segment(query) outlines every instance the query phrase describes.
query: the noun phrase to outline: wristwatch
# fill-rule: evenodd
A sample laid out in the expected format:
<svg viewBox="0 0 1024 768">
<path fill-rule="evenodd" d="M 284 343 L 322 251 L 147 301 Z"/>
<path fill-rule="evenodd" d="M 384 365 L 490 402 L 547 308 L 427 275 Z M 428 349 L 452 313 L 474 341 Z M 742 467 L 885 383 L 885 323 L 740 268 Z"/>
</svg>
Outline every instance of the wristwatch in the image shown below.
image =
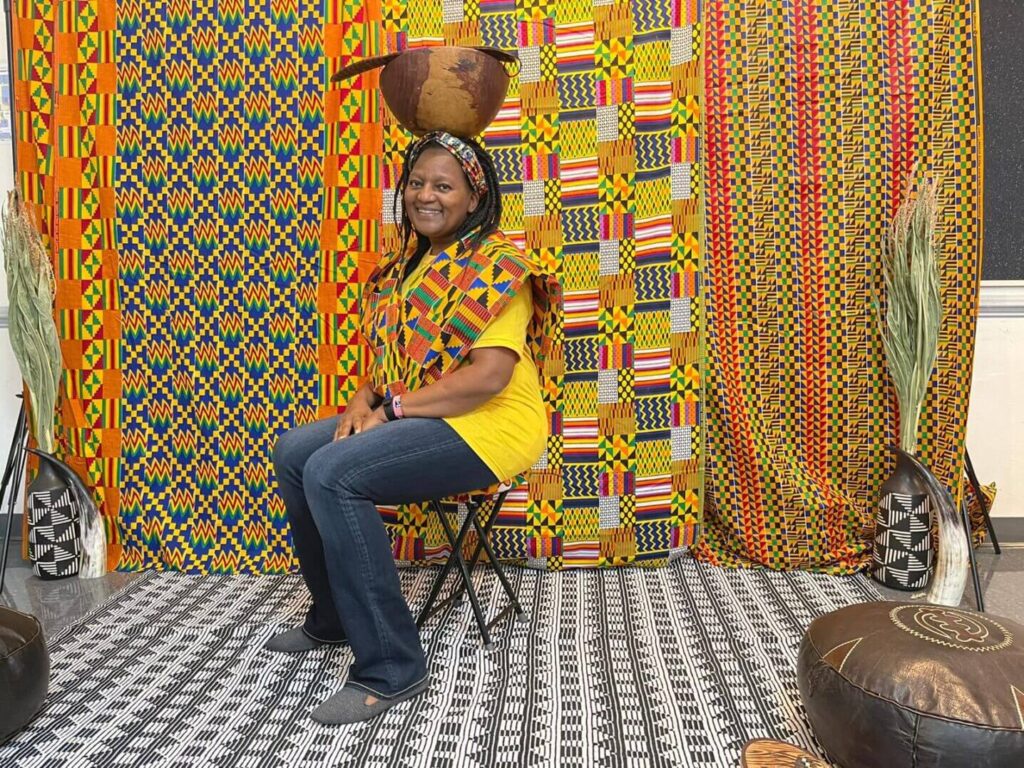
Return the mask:
<svg viewBox="0 0 1024 768">
<path fill-rule="evenodd" d="M 393 421 L 397 419 L 393 406 L 392 399 L 389 398 L 384 400 L 381 406 L 387 421 Z"/>
</svg>

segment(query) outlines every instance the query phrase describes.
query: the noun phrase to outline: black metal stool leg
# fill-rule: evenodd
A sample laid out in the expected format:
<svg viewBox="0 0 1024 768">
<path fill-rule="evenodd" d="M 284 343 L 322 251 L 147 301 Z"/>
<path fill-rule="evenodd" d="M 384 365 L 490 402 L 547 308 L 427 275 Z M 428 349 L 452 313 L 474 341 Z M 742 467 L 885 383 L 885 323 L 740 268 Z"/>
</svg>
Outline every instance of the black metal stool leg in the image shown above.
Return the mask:
<svg viewBox="0 0 1024 768">
<path fill-rule="evenodd" d="M 975 553 L 972 541 L 972 533 L 969 510 L 966 499 L 962 499 L 960 507 L 962 520 L 967 535 L 969 560 L 972 576 L 975 594 L 977 610 L 980 612 L 985 612 L 984 602 Z"/>
<path fill-rule="evenodd" d="M 497 613 L 487 624 L 489 630 L 495 626 L 508 615 L 514 612 L 518 621 L 524 621 L 528 619 L 527 615 L 519 602 L 516 594 L 490 544 L 490 532 L 495 523 L 507 492 L 503 492 L 496 499 L 490 515 L 486 523 L 481 526 L 479 519 L 479 513 L 475 515 L 473 523 L 478 539 L 475 549 L 469 564 L 469 569 L 472 570 L 478 561 L 482 553 L 486 551 L 492 568 L 498 577 L 501 585 L 510 601 L 509 605 Z M 478 513 L 482 505 L 478 505 L 475 510 Z"/>
<path fill-rule="evenodd" d="M 485 549 L 487 556 L 515 610 L 517 617 L 522 618 L 523 610 L 499 560 L 495 555 L 490 543 L 491 531 L 496 521 L 507 492 L 503 492 L 497 499 L 492 513 L 481 529 L 478 519 L 474 524 L 479 540 L 473 560 L 474 565 L 479 557 L 481 548 Z"/>
<path fill-rule="evenodd" d="M 466 504 L 467 514 L 456 535 L 443 508 L 437 500 L 429 502 L 433 511 L 438 514 L 447 539 L 452 547 L 452 552 L 441 573 L 435 580 L 426 603 L 417 621 L 417 626 L 421 626 L 427 618 L 453 602 L 462 598 L 463 593 L 468 594 L 485 649 L 493 648 L 490 631 L 495 625 L 514 611 L 520 620 L 524 620 L 526 615 L 506 574 L 495 556 L 489 538 L 507 493 L 506 489 L 494 496 L 490 514 L 485 523 L 481 523 L 480 514 L 487 500 L 475 501 L 471 498 Z M 485 551 L 510 602 L 490 622 L 486 621 L 476 590 L 472 582 L 472 571 Z M 435 605 L 449 573 L 455 567 L 460 578 L 450 596 Z M 478 538 L 469 560 L 463 556 L 463 548 L 468 532 L 472 527 Z"/>
<path fill-rule="evenodd" d="M 453 601 L 461 600 L 463 594 L 466 590 L 466 586 L 465 582 L 460 580 L 456 585 L 449 599 Z M 475 523 L 474 518 L 478 511 L 477 506 L 471 502 L 467 504 L 467 517 L 463 524 L 470 523 L 471 527 L 475 527 Z M 472 571 L 479 559 L 482 549 L 478 541 L 473 553 L 468 564 L 468 569 Z"/>
<path fill-rule="evenodd" d="M 454 558 L 462 576 L 466 592 L 469 598 L 474 615 L 484 641 L 484 648 L 492 647 L 486 622 L 475 590 L 471 581 L 471 575 L 461 551 L 461 543 L 475 519 L 475 510 L 470 510 L 460 530 L 459 539 L 460 546 L 452 552 L 450 559 Z M 446 529 L 446 534 L 450 534 L 451 528 L 446 517 L 442 515 L 442 524 Z"/>
<path fill-rule="evenodd" d="M 525 613 L 517 598 L 517 596 L 502 567 L 495 556 L 488 539 L 489 531 L 481 529 L 477 523 L 475 523 L 481 546 L 485 549 L 492 567 L 497 575 L 499 580 L 511 603 L 511 607 L 519 620 L 524 620 Z M 492 623 L 497 622 L 497 618 Z"/>
<path fill-rule="evenodd" d="M 468 517 L 474 517 L 473 525 L 478 535 L 478 540 L 468 565 L 471 571 L 476 565 L 483 551 L 482 537 L 479 524 L 479 513 L 483 506 L 483 502 L 471 502 L 467 502 Z M 495 499 L 491 515 L 487 523 L 484 527 L 485 534 L 489 535 L 491 527 L 496 519 L 499 512 L 504 501 L 507 491 L 503 491 Z M 460 594 L 464 586 L 460 585 L 456 593 Z"/>
<path fill-rule="evenodd" d="M 431 506 L 440 519 L 447 538 L 452 549 L 452 553 L 442 568 L 441 572 L 435 579 L 427 600 L 421 611 L 416 623 L 418 628 L 435 612 L 442 609 L 457 598 L 454 594 L 435 608 L 434 604 L 449 574 L 456 565 L 456 552 L 461 559 L 461 548 L 464 540 L 471 526 L 471 521 L 468 517 L 461 527 L 458 536 L 454 532 L 448 522 L 443 509 L 438 501 L 430 501 Z"/>
<path fill-rule="evenodd" d="M 471 502 L 467 507 L 467 515 L 462 523 L 457 537 L 453 541 L 446 531 L 446 536 L 451 544 L 453 554 L 456 550 L 459 554 L 457 560 L 449 556 L 449 570 L 454 569 L 464 558 L 462 554 L 465 543 L 473 524 L 473 517 L 477 510 Z M 465 588 L 465 581 L 461 578 L 457 578 L 449 596 L 443 600 L 436 610 L 448 605 L 461 602 Z M 437 513 L 443 516 L 443 509 L 439 502 L 434 502 Z M 472 570 L 476 558 L 469 565 L 469 569 Z M 446 519 L 442 519 L 442 526 L 447 527 Z"/>
<path fill-rule="evenodd" d="M 995 554 L 1001 554 L 1001 550 L 991 518 L 986 500 L 971 461 L 969 454 L 965 447 L 965 466 L 969 481 L 976 496 L 982 513 L 987 530 L 992 542 Z"/>
<path fill-rule="evenodd" d="M 3 549 L 0 553 L 0 597 L 3 594 L 11 535 L 14 522 L 14 513 L 16 505 L 16 492 L 21 478 L 24 474 L 27 453 L 25 443 L 27 427 L 24 402 L 22 402 L 15 428 L 15 432 L 0 488 L 0 504 L 10 487 L 10 496 L 7 513 L 7 525 L 3 542 Z"/>
<path fill-rule="evenodd" d="M 498 495 L 494 501 L 493 508 L 490 516 L 484 525 L 482 531 L 479 521 L 479 512 L 482 507 L 482 503 L 477 504 L 475 519 L 473 524 L 479 539 L 470 563 L 471 568 L 478 562 L 479 558 L 483 551 L 483 540 L 488 536 L 497 518 L 506 497 L 508 491 L 503 491 Z"/>
</svg>

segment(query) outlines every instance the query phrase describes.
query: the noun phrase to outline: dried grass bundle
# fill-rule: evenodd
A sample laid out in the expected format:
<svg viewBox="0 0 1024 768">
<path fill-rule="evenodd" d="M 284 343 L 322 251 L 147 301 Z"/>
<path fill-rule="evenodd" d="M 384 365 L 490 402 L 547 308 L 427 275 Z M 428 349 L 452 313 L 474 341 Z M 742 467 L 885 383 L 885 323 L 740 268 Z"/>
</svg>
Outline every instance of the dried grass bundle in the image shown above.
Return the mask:
<svg viewBox="0 0 1024 768">
<path fill-rule="evenodd" d="M 79 574 L 81 578 L 96 578 L 106 572 L 106 538 L 102 520 L 91 495 L 71 468 L 54 457 L 54 419 L 63 367 L 58 333 L 52 314 L 55 295 L 55 284 L 52 266 L 35 221 L 15 192 L 11 192 L 0 214 L 0 234 L 2 238 L 10 308 L 9 337 L 30 396 L 30 427 L 41 451 L 32 451 L 54 465 L 70 489 L 79 508 L 82 552 Z"/>
<path fill-rule="evenodd" d="M 915 167 L 907 183 L 903 201 L 883 238 L 882 259 L 886 299 L 885 314 L 876 300 L 876 310 L 890 374 L 896 390 L 900 414 L 900 446 L 906 452 L 915 454 L 919 415 L 937 355 L 938 337 L 942 316 L 938 262 L 939 257 L 935 234 L 938 206 L 937 188 L 933 180 L 924 179 L 913 189 L 913 183 L 917 175 Z"/>
<path fill-rule="evenodd" d="M 9 303 L 9 337 L 30 396 L 30 426 L 34 437 L 42 450 L 52 454 L 54 448 L 54 418 L 57 398 L 63 369 L 58 334 L 52 315 L 55 292 L 54 277 L 51 264 L 37 227 L 26 207 L 15 192 L 11 192 L 0 214 L 0 233 L 2 237 Z"/>
</svg>

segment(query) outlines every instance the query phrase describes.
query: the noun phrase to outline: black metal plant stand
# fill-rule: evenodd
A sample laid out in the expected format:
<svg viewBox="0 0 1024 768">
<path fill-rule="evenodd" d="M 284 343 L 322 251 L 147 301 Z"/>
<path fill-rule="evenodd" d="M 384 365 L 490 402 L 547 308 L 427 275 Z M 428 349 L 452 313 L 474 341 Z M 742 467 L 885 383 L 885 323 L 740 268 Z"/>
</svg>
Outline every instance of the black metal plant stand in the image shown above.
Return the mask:
<svg viewBox="0 0 1024 768">
<path fill-rule="evenodd" d="M 7 524 L 3 541 L 3 549 L 0 553 L 0 596 L 3 596 L 9 547 L 14 520 L 15 499 L 20 480 L 24 475 L 27 452 L 27 440 L 28 432 L 23 394 L 19 393 L 17 397 L 22 401 L 7 462 L 0 487 L 0 504 L 2 504 L 10 483 L 10 498 L 7 511 Z M 18 69 L 13 50 L 12 17 L 11 0 L 3 0 L 5 39 L 8 73 L 9 116 L 11 132 L 11 148 L 13 169 L 16 189 L 18 184 L 17 131 L 15 113 L 15 77 Z"/>
<path fill-rule="evenodd" d="M 970 513 L 966 498 L 961 500 L 960 509 L 963 524 L 966 532 L 968 544 L 968 556 L 975 596 L 977 610 L 981 613 L 985 611 L 983 595 L 973 540 L 973 533 L 970 518 Z"/>
<path fill-rule="evenodd" d="M 969 455 L 965 447 L 965 467 L 969 481 L 976 496 L 983 514 L 985 525 L 993 546 L 995 554 L 1001 554 L 1001 550 L 989 512 L 988 505 L 977 477 Z"/>
<path fill-rule="evenodd" d="M 18 164 L 17 159 L 17 139 L 15 113 L 15 76 L 18 70 L 14 55 L 13 45 L 11 0 L 4 0 L 6 49 L 8 68 L 8 76 L 9 116 L 11 132 L 11 148 L 15 185 L 17 189 Z"/>
<path fill-rule="evenodd" d="M 16 396 L 22 400 L 6 465 L 0 487 L 0 504 L 8 492 L 10 485 L 10 494 L 8 502 L 6 519 L 7 523 L 3 541 L 3 548 L 0 552 L 0 595 L 3 594 L 12 529 L 15 523 L 14 514 L 16 506 L 17 489 L 24 474 L 27 457 L 27 439 L 28 433 L 25 406 L 22 393 Z"/>
<path fill-rule="evenodd" d="M 961 497 L 960 510 L 964 527 L 968 540 L 968 552 L 977 609 L 980 613 L 985 611 L 984 601 L 973 540 L 973 531 L 966 494 Z M 1001 550 L 989 512 L 988 506 L 969 455 L 965 446 L 965 467 L 969 481 L 976 496 L 983 515 L 984 523 L 993 545 L 995 554 L 1001 554 Z"/>
</svg>

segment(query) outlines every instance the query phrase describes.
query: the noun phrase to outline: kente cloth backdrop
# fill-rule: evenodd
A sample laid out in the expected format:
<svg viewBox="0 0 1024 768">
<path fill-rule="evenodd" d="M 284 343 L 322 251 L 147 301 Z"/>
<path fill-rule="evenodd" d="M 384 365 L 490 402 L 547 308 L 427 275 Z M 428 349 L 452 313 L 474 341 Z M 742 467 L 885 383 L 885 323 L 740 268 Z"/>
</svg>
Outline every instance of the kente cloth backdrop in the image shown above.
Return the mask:
<svg viewBox="0 0 1024 768">
<path fill-rule="evenodd" d="M 405 135 L 384 110 L 374 73 L 331 87 L 327 77 L 350 60 L 419 45 L 480 43 L 518 52 L 522 66 L 503 109 L 485 137 L 501 178 L 508 234 L 546 259 L 562 279 L 566 297 L 555 353 L 542 374 L 552 429 L 546 452 L 526 483 L 505 502 L 495 537 L 498 554 L 544 567 L 661 563 L 693 542 L 700 514 L 699 216 L 700 26 L 696 0 L 563 1 L 313 2 L 294 0 L 144 3 L 138 0 L 16 1 L 19 187 L 40 214 L 57 266 L 59 323 L 67 371 L 62 410 L 62 451 L 93 487 L 108 524 L 112 561 L 127 569 L 154 568 L 202 572 L 281 572 L 295 568 L 283 505 L 275 492 L 270 453 L 277 435 L 294 426 L 337 413 L 358 385 L 366 363 L 356 333 L 361 284 L 383 248 L 394 246 L 394 228 L 386 221 Z M 417 507 L 383 511 L 399 557 L 420 560 L 445 555 L 442 532 Z"/>
<path fill-rule="evenodd" d="M 957 496 L 960 486 L 972 366 L 981 247 L 981 96 L 976 2 L 888 0 L 778 3 L 710 0 L 705 13 L 705 102 L 707 368 L 706 517 L 698 556 L 711 562 L 848 571 L 864 566 L 869 556 L 875 493 L 894 464 L 887 446 L 897 443 L 897 411 L 872 308 L 873 292 L 881 290 L 880 249 L 883 229 L 894 213 L 914 163 L 938 182 L 943 318 L 937 364 L 919 427 L 919 455 Z"/>
</svg>

